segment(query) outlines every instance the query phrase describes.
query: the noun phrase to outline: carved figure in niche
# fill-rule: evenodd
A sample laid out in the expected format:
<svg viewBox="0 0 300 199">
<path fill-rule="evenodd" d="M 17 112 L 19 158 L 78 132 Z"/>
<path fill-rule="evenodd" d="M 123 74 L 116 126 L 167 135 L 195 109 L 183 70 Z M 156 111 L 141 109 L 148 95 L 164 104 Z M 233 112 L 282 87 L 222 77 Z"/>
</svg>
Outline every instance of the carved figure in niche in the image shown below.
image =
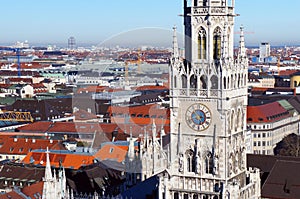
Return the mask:
<svg viewBox="0 0 300 199">
<path fill-rule="evenodd" d="M 195 164 L 196 168 L 195 169 L 195 173 L 200 174 L 201 174 L 201 160 L 199 156 L 199 154 L 197 154 L 195 158 Z"/>
<path fill-rule="evenodd" d="M 246 148 L 244 147 L 242 147 L 241 156 L 242 156 L 241 159 L 241 168 L 243 171 L 246 167 L 246 163 L 245 161 L 246 155 Z"/>
<path fill-rule="evenodd" d="M 179 172 L 183 172 L 184 166 L 184 158 L 183 154 L 180 154 L 179 161 Z"/>
<path fill-rule="evenodd" d="M 239 167 L 239 152 L 237 151 L 235 155 L 235 161 L 234 159 L 235 163 L 235 167 L 234 170 L 235 168 L 235 173 L 238 173 Z"/>
<path fill-rule="evenodd" d="M 218 174 L 219 166 L 219 159 L 218 155 L 214 155 L 214 165 L 213 172 L 216 176 Z"/>
<path fill-rule="evenodd" d="M 228 165 L 228 173 L 230 177 L 233 173 L 233 167 L 232 154 L 230 154 Z"/>
</svg>

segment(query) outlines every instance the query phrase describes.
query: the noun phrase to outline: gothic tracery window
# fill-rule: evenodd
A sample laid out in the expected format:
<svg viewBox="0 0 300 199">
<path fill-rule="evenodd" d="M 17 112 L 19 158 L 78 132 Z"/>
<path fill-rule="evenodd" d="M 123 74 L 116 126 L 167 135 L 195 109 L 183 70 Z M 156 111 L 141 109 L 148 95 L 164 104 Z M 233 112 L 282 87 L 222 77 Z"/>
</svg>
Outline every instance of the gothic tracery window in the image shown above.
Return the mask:
<svg viewBox="0 0 300 199">
<path fill-rule="evenodd" d="M 218 89 L 218 80 L 217 76 L 213 75 L 211 78 L 211 89 Z"/>
<path fill-rule="evenodd" d="M 213 172 L 213 157 L 212 153 L 208 151 L 205 157 L 205 172 L 208 174 L 212 174 Z"/>
<path fill-rule="evenodd" d="M 198 59 L 206 59 L 207 45 L 207 37 L 205 29 L 202 27 L 201 27 L 199 32 L 198 39 Z"/>
<path fill-rule="evenodd" d="M 220 59 L 221 57 L 221 29 L 222 28 L 218 27 L 214 30 L 213 39 L 213 53 L 214 53 L 213 55 L 214 59 Z"/>
<path fill-rule="evenodd" d="M 187 162 L 186 160 L 187 167 L 187 172 L 194 172 L 194 167 L 193 158 L 193 154 L 194 154 L 192 150 L 188 150 L 186 153 Z"/>
<path fill-rule="evenodd" d="M 192 75 L 190 79 L 190 88 L 192 89 L 196 89 L 197 87 L 197 76 L 196 75 Z"/>
<path fill-rule="evenodd" d="M 207 76 L 203 75 L 203 77 L 202 75 L 200 79 L 201 83 L 201 89 L 207 89 Z"/>
</svg>

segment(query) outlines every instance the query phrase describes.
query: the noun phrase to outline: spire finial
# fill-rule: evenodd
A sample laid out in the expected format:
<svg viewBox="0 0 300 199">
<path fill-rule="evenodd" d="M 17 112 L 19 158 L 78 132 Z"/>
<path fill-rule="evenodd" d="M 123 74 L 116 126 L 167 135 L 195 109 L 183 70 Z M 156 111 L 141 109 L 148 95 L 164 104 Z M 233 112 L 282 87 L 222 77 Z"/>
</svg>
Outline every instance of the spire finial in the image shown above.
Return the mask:
<svg viewBox="0 0 300 199">
<path fill-rule="evenodd" d="M 173 58 L 178 58 L 179 56 L 178 44 L 177 35 L 176 30 L 177 32 L 177 28 L 174 24 L 173 31 Z"/>
<path fill-rule="evenodd" d="M 240 30 L 240 41 L 239 52 L 239 56 L 243 58 L 244 57 L 246 57 L 246 50 L 245 46 L 244 33 L 244 29 L 243 25 L 241 25 Z"/>
</svg>

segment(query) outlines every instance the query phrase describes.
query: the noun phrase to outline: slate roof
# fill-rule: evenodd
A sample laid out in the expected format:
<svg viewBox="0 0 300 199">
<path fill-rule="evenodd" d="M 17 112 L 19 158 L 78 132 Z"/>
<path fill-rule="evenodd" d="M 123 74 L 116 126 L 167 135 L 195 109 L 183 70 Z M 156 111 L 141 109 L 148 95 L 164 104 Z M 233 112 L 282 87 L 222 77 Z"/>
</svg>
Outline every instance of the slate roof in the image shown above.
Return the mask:
<svg viewBox="0 0 300 199">
<path fill-rule="evenodd" d="M 248 167 L 252 167 L 259 168 L 261 172 L 261 176 L 262 196 L 264 198 L 289 199 L 294 199 L 299 198 L 300 194 L 300 172 L 299 174 L 300 166 L 300 158 L 298 157 L 269 156 L 264 155 L 260 155 L 248 154 L 247 157 L 247 161 Z"/>
</svg>

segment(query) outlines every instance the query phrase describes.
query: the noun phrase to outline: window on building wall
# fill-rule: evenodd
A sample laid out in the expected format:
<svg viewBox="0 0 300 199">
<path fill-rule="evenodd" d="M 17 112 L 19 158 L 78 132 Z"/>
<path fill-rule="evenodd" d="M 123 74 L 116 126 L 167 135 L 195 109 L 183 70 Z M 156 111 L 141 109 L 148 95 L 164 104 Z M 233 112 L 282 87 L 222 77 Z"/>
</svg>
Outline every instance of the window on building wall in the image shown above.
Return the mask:
<svg viewBox="0 0 300 199">
<path fill-rule="evenodd" d="M 266 142 L 264 141 L 262 141 L 262 146 L 266 146 Z"/>
<path fill-rule="evenodd" d="M 190 79 L 190 88 L 192 89 L 196 89 L 197 87 L 197 76 L 196 75 L 192 75 Z"/>
<path fill-rule="evenodd" d="M 213 75 L 211 78 L 211 89 L 218 89 L 218 80 L 217 76 Z"/>
<path fill-rule="evenodd" d="M 261 144 L 259 140 L 257 143 L 257 146 L 261 146 Z"/>
<path fill-rule="evenodd" d="M 201 82 L 201 89 L 207 89 L 207 76 L 201 76 L 200 80 Z"/>
<path fill-rule="evenodd" d="M 180 193 L 176 192 L 174 194 L 174 199 L 179 199 L 179 194 Z"/>
<path fill-rule="evenodd" d="M 218 27 L 214 30 L 213 43 L 213 54 L 214 52 L 213 57 L 215 59 L 220 59 L 221 55 L 221 29 L 222 28 Z"/>
<path fill-rule="evenodd" d="M 257 143 L 255 142 L 252 144 L 255 146 L 257 146 Z"/>
<path fill-rule="evenodd" d="M 207 35 L 205 30 L 202 26 L 199 32 L 198 39 L 198 59 L 206 59 L 207 49 Z"/>
</svg>

